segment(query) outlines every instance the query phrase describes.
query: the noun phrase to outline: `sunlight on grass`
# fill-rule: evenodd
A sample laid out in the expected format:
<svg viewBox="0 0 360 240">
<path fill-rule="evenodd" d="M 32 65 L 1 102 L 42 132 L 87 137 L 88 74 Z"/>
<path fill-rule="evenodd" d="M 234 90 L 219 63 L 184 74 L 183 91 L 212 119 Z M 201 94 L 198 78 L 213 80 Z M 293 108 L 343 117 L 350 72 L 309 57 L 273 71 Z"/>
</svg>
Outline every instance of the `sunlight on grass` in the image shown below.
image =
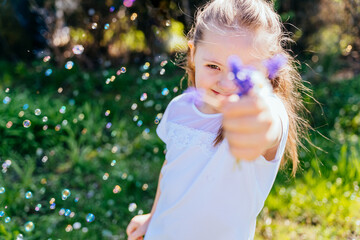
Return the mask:
<svg viewBox="0 0 360 240">
<path fill-rule="evenodd" d="M 257 230 L 257 239 L 355 239 L 360 237 L 360 201 L 359 184 L 360 170 L 359 166 L 360 162 L 358 147 L 344 145 L 341 149 L 340 157 L 337 165 L 328 172 L 324 168 L 324 174 L 320 177 L 315 174 L 313 170 L 309 170 L 300 178 L 289 184 L 283 183 L 276 183 L 264 206 L 266 206 L 258 217 Z M 311 161 L 319 161 L 315 159 Z"/>
</svg>

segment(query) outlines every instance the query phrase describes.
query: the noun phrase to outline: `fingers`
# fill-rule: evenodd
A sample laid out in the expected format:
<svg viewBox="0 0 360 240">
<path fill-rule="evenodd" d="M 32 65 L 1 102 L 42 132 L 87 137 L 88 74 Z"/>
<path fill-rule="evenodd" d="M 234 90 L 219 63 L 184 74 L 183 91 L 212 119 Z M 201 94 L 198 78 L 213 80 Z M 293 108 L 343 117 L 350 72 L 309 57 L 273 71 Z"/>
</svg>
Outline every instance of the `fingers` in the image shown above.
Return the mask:
<svg viewBox="0 0 360 240">
<path fill-rule="evenodd" d="M 224 118 L 237 117 L 247 115 L 255 115 L 261 113 L 266 107 L 265 103 L 258 97 L 254 96 L 245 96 L 245 97 L 238 99 L 240 100 L 231 101 L 231 96 L 229 101 L 223 102 L 222 111 L 224 115 Z"/>
<path fill-rule="evenodd" d="M 258 116 L 244 116 L 240 118 L 224 118 L 223 121 L 224 130 L 229 131 L 231 131 L 239 133 L 255 133 L 267 131 L 270 128 L 271 124 L 271 119 L 266 118 L 265 116 L 260 115 Z"/>
<path fill-rule="evenodd" d="M 143 229 L 139 228 L 137 228 L 136 231 L 132 232 L 129 236 L 128 234 L 128 240 L 137 240 L 142 239 L 145 233 L 144 233 Z"/>
<path fill-rule="evenodd" d="M 264 135 L 265 134 L 260 133 L 254 134 L 239 134 L 232 132 L 225 132 L 225 136 L 231 146 L 238 148 L 254 148 L 259 147 L 266 146 L 266 142 L 267 140 Z"/>
<path fill-rule="evenodd" d="M 132 221 L 131 221 L 127 227 L 126 230 L 127 235 L 130 236 L 132 233 L 133 232 L 137 229 L 138 225 L 139 224 L 137 224 Z"/>
</svg>

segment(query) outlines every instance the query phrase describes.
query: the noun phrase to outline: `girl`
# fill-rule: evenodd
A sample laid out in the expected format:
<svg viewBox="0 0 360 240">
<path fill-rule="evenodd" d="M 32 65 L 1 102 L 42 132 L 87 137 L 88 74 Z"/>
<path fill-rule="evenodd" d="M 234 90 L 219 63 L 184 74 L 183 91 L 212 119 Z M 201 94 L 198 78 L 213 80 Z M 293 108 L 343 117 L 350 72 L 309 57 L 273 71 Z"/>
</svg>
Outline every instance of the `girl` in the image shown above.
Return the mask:
<svg viewBox="0 0 360 240">
<path fill-rule="evenodd" d="M 294 175 L 298 164 L 297 149 L 300 129 L 306 129 L 306 122 L 296 114 L 302 108 L 301 97 L 297 89 L 304 89 L 300 82 L 300 77 L 293 66 L 295 62 L 282 46 L 290 39 L 285 37 L 278 15 L 274 12 L 272 4 L 264 0 L 214 0 L 205 5 L 197 14 L 195 24 L 189 35 L 189 46 L 186 69 L 188 76 L 188 84 L 204 91 L 207 96 L 218 99 L 221 104 L 217 106 L 207 103 L 200 104 L 189 97 L 189 93 L 185 93 L 173 99 L 169 104 L 157 129 L 158 136 L 166 143 L 167 149 L 166 157 L 160 174 L 158 188 L 151 213 L 133 217 L 126 231 L 130 240 L 141 239 L 145 234 L 145 240 L 232 239 L 253 239 L 255 231 L 256 219 L 270 191 L 281 163 L 285 152 L 292 161 Z M 270 94 L 260 95 L 253 92 L 239 99 L 231 97 L 237 92 L 237 86 L 228 77 L 230 70 L 226 59 L 233 55 L 239 56 L 244 64 L 252 66 L 269 78 L 274 92 Z M 277 54 L 283 54 L 289 60 L 275 79 L 263 66 L 263 61 Z M 237 159 L 242 159 L 240 166 L 236 167 Z"/>
</svg>

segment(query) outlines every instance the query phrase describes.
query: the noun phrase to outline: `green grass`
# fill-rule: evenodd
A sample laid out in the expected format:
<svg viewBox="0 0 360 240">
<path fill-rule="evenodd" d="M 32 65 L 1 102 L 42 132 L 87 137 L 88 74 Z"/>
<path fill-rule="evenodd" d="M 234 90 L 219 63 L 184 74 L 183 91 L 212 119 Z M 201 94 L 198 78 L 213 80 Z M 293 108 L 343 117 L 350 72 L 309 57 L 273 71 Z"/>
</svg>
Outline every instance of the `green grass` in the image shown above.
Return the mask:
<svg viewBox="0 0 360 240">
<path fill-rule="evenodd" d="M 152 64 L 150 69 L 151 77 L 146 81 L 141 79 L 142 72 L 138 66 L 128 67 L 127 73 L 116 77 L 114 82 L 106 84 L 106 79 L 116 74 L 116 69 L 103 70 L 93 73 L 84 73 L 75 66 L 72 70 L 54 69 L 51 77 L 45 77 L 44 72 L 53 66 L 35 61 L 31 67 L 21 63 L 15 65 L 0 61 L 0 101 L 7 96 L 12 99 L 8 104 L 0 103 L 0 164 L 11 159 L 11 165 L 1 172 L 0 183 L 6 190 L 0 197 L 0 210 L 6 213 L 0 219 L 0 239 L 15 239 L 20 232 L 27 239 L 126 239 L 125 228 L 132 216 L 150 211 L 155 193 L 159 171 L 164 158 L 164 145 L 156 135 L 154 121 L 158 113 L 163 112 L 168 102 L 179 93 L 172 90 L 179 85 L 181 75 L 171 63 L 167 64 L 165 76 L 159 75 L 159 66 Z M 309 105 L 313 113 L 312 124 L 321 127 L 317 129 L 331 139 L 329 141 L 312 132 L 313 142 L 325 151 L 310 148 L 310 152 L 300 151 L 301 169 L 295 179 L 290 178 L 290 170 L 281 171 L 258 219 L 256 239 L 355 239 L 360 237 L 360 197 L 359 193 L 360 173 L 359 141 L 355 138 L 359 133 L 359 95 L 360 90 L 359 79 L 354 79 L 341 83 L 324 83 L 313 86 L 315 97 L 323 104 L 323 116 L 316 105 Z M 35 227 L 32 232 L 26 232 L 23 225 L 28 221 L 34 221 Z M 76 213 L 73 217 L 58 214 L 62 207 Z M 65 188 L 70 189 L 72 195 L 63 201 L 61 194 Z M 88 223 L 85 219 L 88 213 L 95 214 L 95 221 Z M 145 92 L 149 95 L 147 101 L 140 101 L 140 95 Z M 23 128 L 23 120 L 31 120 L 30 128 Z M 160 93 L 165 86 L 171 92 L 165 96 Z M 56 209 L 50 209 L 51 198 L 55 199 Z M 137 209 L 129 212 L 130 203 L 136 203 Z M 32 199 L 25 199 L 26 191 L 32 191 Z M 81 228 L 69 230 L 77 222 L 81 223 Z M 63 105 L 67 108 L 63 114 L 58 111 Z M 34 114 L 35 109 L 42 109 L 39 116 Z M 10 223 L 4 223 L 7 216 L 11 217 Z M 43 122 L 43 116 L 48 116 L 48 122 Z M 35 208 L 39 203 L 41 207 L 37 212 Z M 28 104 L 29 108 L 24 110 L 24 104 Z M 13 126 L 6 127 L 10 120 Z M 117 184 L 119 192 L 114 194 Z M 111 114 L 105 116 L 107 109 Z M 134 102 L 138 106 L 132 109 Z M 24 116 L 18 116 L 22 110 Z M 110 122 L 111 128 L 105 127 Z M 117 164 L 111 164 L 115 159 Z"/>
<path fill-rule="evenodd" d="M 257 239 L 356 239 L 360 237 L 360 193 L 359 191 L 360 167 L 359 145 L 347 148 L 347 145 L 343 145 L 338 164 L 333 166 L 329 172 L 324 171 L 321 177 L 312 168 L 308 170 L 298 179 L 294 180 L 290 183 L 285 183 L 277 181 L 268 198 L 266 201 L 265 206 L 258 218 L 257 233 Z M 319 161 L 317 158 L 312 161 Z"/>
</svg>

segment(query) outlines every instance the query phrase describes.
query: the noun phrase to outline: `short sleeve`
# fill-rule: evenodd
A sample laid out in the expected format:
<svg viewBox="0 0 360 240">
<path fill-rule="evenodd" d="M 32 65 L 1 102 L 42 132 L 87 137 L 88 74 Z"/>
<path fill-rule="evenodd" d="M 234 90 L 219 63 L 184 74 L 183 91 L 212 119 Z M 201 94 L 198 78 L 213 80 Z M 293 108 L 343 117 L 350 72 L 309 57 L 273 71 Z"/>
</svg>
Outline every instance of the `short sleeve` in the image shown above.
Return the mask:
<svg viewBox="0 0 360 240">
<path fill-rule="evenodd" d="M 270 107 L 271 113 L 278 116 L 280 118 L 282 127 L 282 134 L 280 142 L 274 159 L 269 161 L 262 156 L 259 157 L 255 162 L 254 166 L 256 179 L 258 184 L 261 196 L 260 200 L 264 202 L 268 195 L 275 180 L 281 161 L 282 157 L 284 153 L 287 140 L 288 136 L 289 123 L 289 119 L 284 105 L 280 98 L 275 95 L 269 96 L 266 100 Z"/>
<path fill-rule="evenodd" d="M 267 164 L 272 164 L 282 160 L 281 159 L 284 153 L 287 140 L 288 137 L 289 121 L 288 115 L 284 105 L 280 98 L 278 97 L 274 94 L 271 95 L 266 97 L 266 101 L 268 105 L 270 108 L 271 114 L 280 118 L 281 123 L 282 133 L 279 146 L 278 147 L 276 154 L 273 160 L 267 161 L 262 155 L 261 157 L 262 163 Z"/>
<path fill-rule="evenodd" d="M 282 127 L 282 134 L 279 146 L 274 161 L 278 160 L 280 161 L 284 153 L 287 140 L 288 136 L 289 124 L 289 120 L 287 112 L 283 103 L 280 99 L 280 98 L 275 95 L 268 101 L 271 105 L 271 110 L 272 114 L 277 115 L 280 119 Z"/>
</svg>

